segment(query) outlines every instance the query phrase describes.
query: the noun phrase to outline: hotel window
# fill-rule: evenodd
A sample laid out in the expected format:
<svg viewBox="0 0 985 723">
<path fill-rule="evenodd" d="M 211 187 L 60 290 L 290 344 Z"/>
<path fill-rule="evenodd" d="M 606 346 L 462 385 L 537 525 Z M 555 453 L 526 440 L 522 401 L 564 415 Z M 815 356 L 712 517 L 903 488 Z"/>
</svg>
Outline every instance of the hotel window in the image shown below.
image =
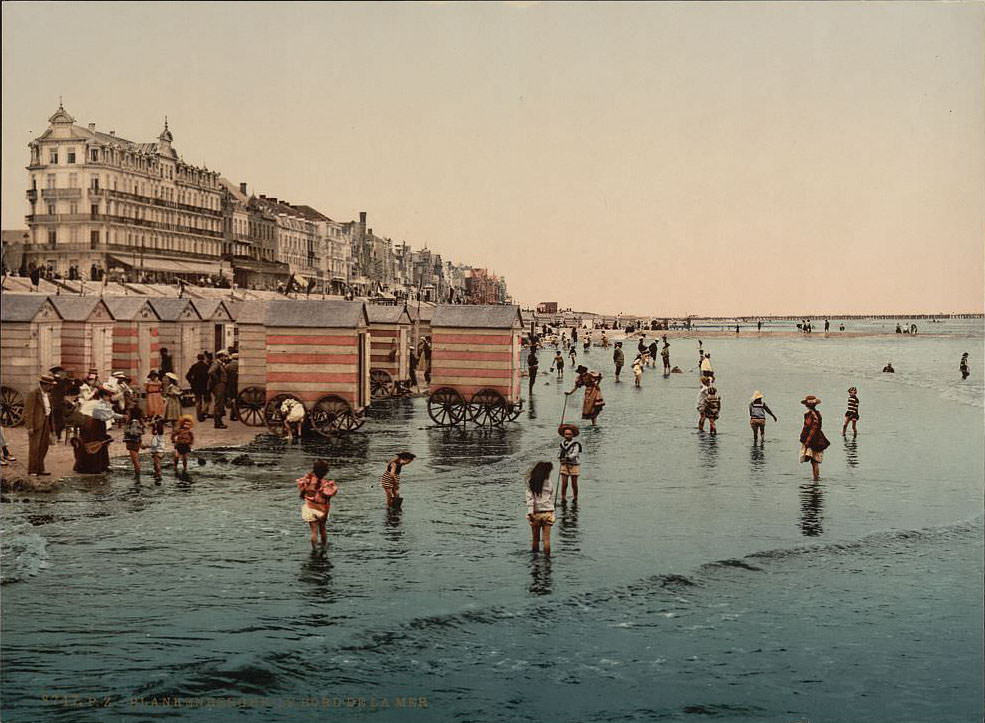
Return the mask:
<svg viewBox="0 0 985 723">
<path fill-rule="evenodd" d="M 70 204 L 70 214 L 78 214 L 78 204 L 74 202 Z"/>
<path fill-rule="evenodd" d="M 99 153 L 98 149 L 93 148 L 90 152 L 90 160 L 93 162 L 98 162 L 99 158 Z"/>
<path fill-rule="evenodd" d="M 56 206 L 54 203 L 50 203 L 48 204 L 47 205 L 47 209 L 48 215 L 52 215 L 52 216 L 56 214 Z"/>
<path fill-rule="evenodd" d="M 55 189 L 56 185 L 56 178 L 55 174 L 46 174 L 46 180 L 47 188 L 51 190 Z"/>
<path fill-rule="evenodd" d="M 48 243 L 51 245 L 55 245 L 57 239 L 56 230 L 48 230 Z"/>
<path fill-rule="evenodd" d="M 98 175 L 94 175 L 91 180 L 91 187 L 94 191 L 99 189 L 99 177 Z"/>
<path fill-rule="evenodd" d="M 99 230 L 91 230 L 90 235 L 90 239 L 91 243 L 95 245 L 99 243 L 100 239 L 100 234 Z"/>
<path fill-rule="evenodd" d="M 67 152 L 67 164 L 76 164 L 76 152 L 75 148 L 70 148 Z"/>
<path fill-rule="evenodd" d="M 49 152 L 49 162 L 52 164 L 58 164 L 58 153 L 57 149 L 51 149 Z"/>
</svg>

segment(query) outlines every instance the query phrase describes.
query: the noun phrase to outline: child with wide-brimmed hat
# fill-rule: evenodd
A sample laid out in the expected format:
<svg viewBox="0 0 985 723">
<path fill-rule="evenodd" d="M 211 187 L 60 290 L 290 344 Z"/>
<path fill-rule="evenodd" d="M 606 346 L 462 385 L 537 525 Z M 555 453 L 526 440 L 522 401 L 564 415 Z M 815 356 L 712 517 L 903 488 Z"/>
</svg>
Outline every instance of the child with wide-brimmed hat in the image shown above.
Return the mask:
<svg viewBox="0 0 985 723">
<path fill-rule="evenodd" d="M 174 430 L 171 435 L 171 439 L 174 446 L 174 458 L 175 470 L 177 473 L 178 462 L 181 461 L 182 465 L 182 471 L 187 471 L 187 467 L 188 455 L 194 442 L 194 434 L 192 431 L 196 420 L 190 415 L 186 414 L 179 417 Z"/>
</svg>

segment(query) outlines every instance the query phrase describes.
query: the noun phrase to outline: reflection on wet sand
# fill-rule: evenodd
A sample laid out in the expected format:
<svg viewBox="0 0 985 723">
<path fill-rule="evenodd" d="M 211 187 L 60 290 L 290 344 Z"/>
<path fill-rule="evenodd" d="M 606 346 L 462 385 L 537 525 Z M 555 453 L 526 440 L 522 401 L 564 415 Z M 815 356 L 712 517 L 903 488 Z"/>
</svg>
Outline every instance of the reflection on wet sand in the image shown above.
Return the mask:
<svg viewBox="0 0 985 723">
<path fill-rule="evenodd" d="M 433 464 L 437 466 L 473 466 L 478 463 L 487 464 L 496 463 L 514 455 L 516 451 L 516 443 L 521 433 L 519 429 L 505 429 L 501 428 L 483 429 L 470 427 L 465 428 L 443 429 L 439 428 L 429 429 L 427 435 Z"/>
<path fill-rule="evenodd" d="M 571 551 L 578 552 L 580 549 L 578 544 L 579 540 L 578 529 L 578 501 L 569 502 L 561 502 L 557 510 L 557 521 L 555 526 L 559 540 L 564 544 L 564 548 Z"/>
<path fill-rule="evenodd" d="M 821 486 L 816 483 L 807 483 L 800 486 L 801 517 L 800 524 L 801 531 L 804 536 L 813 537 L 823 534 L 823 495 Z"/>
<path fill-rule="evenodd" d="M 321 603 L 326 602 L 333 602 L 332 585 L 332 563 L 326 546 L 320 546 L 310 551 L 300 566 L 299 582 L 304 583 L 300 588 L 304 596 L 315 602 Z"/>
<path fill-rule="evenodd" d="M 717 435 L 712 435 L 706 432 L 699 434 L 699 444 L 700 462 L 701 466 L 710 470 L 716 466 L 718 453 Z"/>
<path fill-rule="evenodd" d="M 759 477 L 765 470 L 765 451 L 762 446 L 754 442 L 750 449 L 750 469 L 754 476 Z"/>
</svg>

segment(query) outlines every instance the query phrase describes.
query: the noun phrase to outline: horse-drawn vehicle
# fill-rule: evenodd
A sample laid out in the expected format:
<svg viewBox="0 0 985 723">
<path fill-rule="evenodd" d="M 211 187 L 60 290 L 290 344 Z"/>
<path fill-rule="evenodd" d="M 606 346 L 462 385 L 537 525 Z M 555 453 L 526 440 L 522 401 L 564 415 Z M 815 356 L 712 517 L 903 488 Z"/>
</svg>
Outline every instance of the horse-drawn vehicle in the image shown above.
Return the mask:
<svg viewBox="0 0 985 723">
<path fill-rule="evenodd" d="M 500 426 L 517 418 L 522 410 L 521 387 L 521 345 L 522 323 L 518 307 L 513 305 L 490 306 L 442 305 L 435 308 L 431 322 L 432 348 L 431 390 L 427 403 L 428 415 L 440 426 L 454 426 L 470 420 L 480 426 Z"/>
</svg>

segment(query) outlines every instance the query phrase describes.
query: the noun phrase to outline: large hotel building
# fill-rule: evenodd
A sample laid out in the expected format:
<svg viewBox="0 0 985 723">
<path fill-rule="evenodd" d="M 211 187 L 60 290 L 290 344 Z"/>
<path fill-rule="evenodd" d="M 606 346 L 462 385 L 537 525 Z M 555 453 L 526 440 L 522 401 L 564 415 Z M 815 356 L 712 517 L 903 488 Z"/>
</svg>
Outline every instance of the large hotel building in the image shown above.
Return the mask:
<svg viewBox="0 0 985 723">
<path fill-rule="evenodd" d="M 224 190 L 217 172 L 183 163 L 172 146 L 173 137 L 166 124 L 155 142 L 137 143 L 96 129 L 94 123 L 82 128 L 61 106 L 49 119 L 49 129 L 30 143 L 29 187 L 27 192 L 29 237 L 24 248 L 24 263 L 50 267 L 66 278 L 74 267 L 89 279 L 115 267 L 130 271 L 132 275 L 217 275 L 223 270 L 224 238 L 222 198 Z"/>
</svg>

